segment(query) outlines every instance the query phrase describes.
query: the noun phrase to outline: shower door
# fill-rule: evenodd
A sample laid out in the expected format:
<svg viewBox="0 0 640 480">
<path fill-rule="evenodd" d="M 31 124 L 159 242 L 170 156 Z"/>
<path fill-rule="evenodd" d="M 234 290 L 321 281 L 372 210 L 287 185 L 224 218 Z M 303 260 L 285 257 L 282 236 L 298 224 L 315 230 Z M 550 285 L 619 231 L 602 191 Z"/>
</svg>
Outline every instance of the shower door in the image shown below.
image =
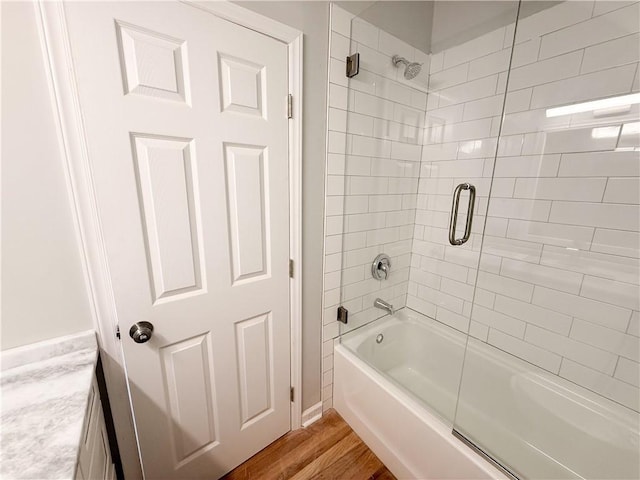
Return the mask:
<svg viewBox="0 0 640 480">
<path fill-rule="evenodd" d="M 640 478 L 638 437 L 640 333 L 639 259 L 640 253 L 639 63 L 639 4 L 631 2 L 556 2 L 531 15 L 523 1 L 517 26 L 497 155 L 492 168 L 492 182 L 465 359 L 453 432 L 496 461 L 518 478 Z"/>
<path fill-rule="evenodd" d="M 333 5 L 332 18 L 329 111 L 329 144 L 327 220 L 327 281 L 337 287 L 325 296 L 325 342 L 339 304 L 349 311 L 347 324 L 339 324 L 342 335 L 389 314 L 373 304 L 378 297 L 400 311 L 400 316 L 439 338 L 444 357 L 425 349 L 409 363 L 397 358 L 381 371 L 452 426 L 480 255 L 480 248 L 503 105 L 518 2 L 497 2 L 377 2 L 365 10 L 349 12 Z M 387 254 L 391 262 L 388 274 L 375 279 L 372 274 L 373 261 L 379 254 Z M 345 77 L 345 56 L 358 53 L 360 72 L 350 78 Z M 457 199 L 457 229 L 451 229 L 452 200 Z M 379 352 L 400 340 L 387 333 Z M 452 236 L 466 241 L 449 243 Z M 496 228 L 494 221 L 487 223 L 488 230 Z M 476 195 L 470 212 L 472 190 Z M 355 10 L 356 5 L 340 4 Z"/>
</svg>

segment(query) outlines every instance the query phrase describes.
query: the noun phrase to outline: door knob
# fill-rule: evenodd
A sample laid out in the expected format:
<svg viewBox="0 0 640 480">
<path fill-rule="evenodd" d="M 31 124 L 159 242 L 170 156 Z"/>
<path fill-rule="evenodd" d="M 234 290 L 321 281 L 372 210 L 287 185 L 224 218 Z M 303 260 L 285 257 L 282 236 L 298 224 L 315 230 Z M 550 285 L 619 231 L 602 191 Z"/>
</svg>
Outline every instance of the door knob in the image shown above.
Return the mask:
<svg viewBox="0 0 640 480">
<path fill-rule="evenodd" d="M 129 331 L 130 337 L 137 343 L 144 343 L 148 341 L 152 336 L 153 331 L 154 327 L 150 322 L 144 321 L 140 321 L 132 325 Z"/>
</svg>

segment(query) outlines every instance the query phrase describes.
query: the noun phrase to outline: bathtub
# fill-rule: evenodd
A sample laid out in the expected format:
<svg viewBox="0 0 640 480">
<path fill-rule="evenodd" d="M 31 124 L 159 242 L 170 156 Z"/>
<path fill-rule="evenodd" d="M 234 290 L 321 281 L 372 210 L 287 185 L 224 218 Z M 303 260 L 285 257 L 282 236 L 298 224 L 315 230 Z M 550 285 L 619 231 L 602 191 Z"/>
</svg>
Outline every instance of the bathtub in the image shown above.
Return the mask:
<svg viewBox="0 0 640 480">
<path fill-rule="evenodd" d="M 495 479 L 508 477 L 451 433 L 455 413 L 456 429 L 487 451 L 502 455 L 501 463 L 514 466 L 510 469 L 521 478 L 608 478 L 612 479 L 639 478 L 640 448 L 638 414 L 474 339 L 470 338 L 457 414 L 455 412 L 461 368 L 465 351 L 466 335 L 405 307 L 393 317 L 384 317 L 344 336 L 334 352 L 334 407 L 398 478 L 441 479 Z"/>
</svg>

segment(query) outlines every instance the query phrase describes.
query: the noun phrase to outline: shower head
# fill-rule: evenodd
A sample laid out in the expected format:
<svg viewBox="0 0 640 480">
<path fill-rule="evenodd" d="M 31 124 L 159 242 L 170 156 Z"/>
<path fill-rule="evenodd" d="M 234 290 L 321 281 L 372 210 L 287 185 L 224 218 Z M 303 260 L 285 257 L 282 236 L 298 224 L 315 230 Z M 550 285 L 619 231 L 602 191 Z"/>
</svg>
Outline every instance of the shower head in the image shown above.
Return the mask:
<svg viewBox="0 0 640 480">
<path fill-rule="evenodd" d="M 405 65 L 404 78 L 408 80 L 414 79 L 420 72 L 422 67 L 421 63 L 414 62 L 410 62 L 406 59 L 398 55 L 394 55 L 392 58 L 392 61 L 395 67 L 398 68 L 400 63 L 401 64 Z"/>
</svg>

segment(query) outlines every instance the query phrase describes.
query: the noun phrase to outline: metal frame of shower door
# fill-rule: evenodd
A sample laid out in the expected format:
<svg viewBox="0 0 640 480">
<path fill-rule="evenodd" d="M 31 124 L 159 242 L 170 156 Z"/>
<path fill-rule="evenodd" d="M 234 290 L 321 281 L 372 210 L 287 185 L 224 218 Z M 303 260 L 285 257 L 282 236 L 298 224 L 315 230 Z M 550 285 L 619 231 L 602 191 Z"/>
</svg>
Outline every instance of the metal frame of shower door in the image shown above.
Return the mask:
<svg viewBox="0 0 640 480">
<path fill-rule="evenodd" d="M 65 178 L 72 206 L 75 232 L 81 253 L 84 277 L 94 325 L 97 335 L 113 412 L 118 446 L 126 479 L 143 478 L 129 395 L 127 378 L 121 343 L 117 335 L 117 314 L 94 187 L 77 87 L 76 78 L 63 2 L 38 0 L 35 7 L 35 13 L 41 45 L 44 53 L 45 71 L 50 89 L 61 156 L 64 161 Z M 292 117 L 289 121 L 289 145 L 290 257 L 293 261 L 293 273 L 290 284 L 291 385 L 294 389 L 290 417 L 292 430 L 301 427 L 302 407 L 302 314 L 302 158 L 303 32 L 228 1 L 208 2 L 181 1 L 181 2 L 285 43 L 288 50 L 288 77 L 289 93 L 293 95 Z"/>
</svg>

